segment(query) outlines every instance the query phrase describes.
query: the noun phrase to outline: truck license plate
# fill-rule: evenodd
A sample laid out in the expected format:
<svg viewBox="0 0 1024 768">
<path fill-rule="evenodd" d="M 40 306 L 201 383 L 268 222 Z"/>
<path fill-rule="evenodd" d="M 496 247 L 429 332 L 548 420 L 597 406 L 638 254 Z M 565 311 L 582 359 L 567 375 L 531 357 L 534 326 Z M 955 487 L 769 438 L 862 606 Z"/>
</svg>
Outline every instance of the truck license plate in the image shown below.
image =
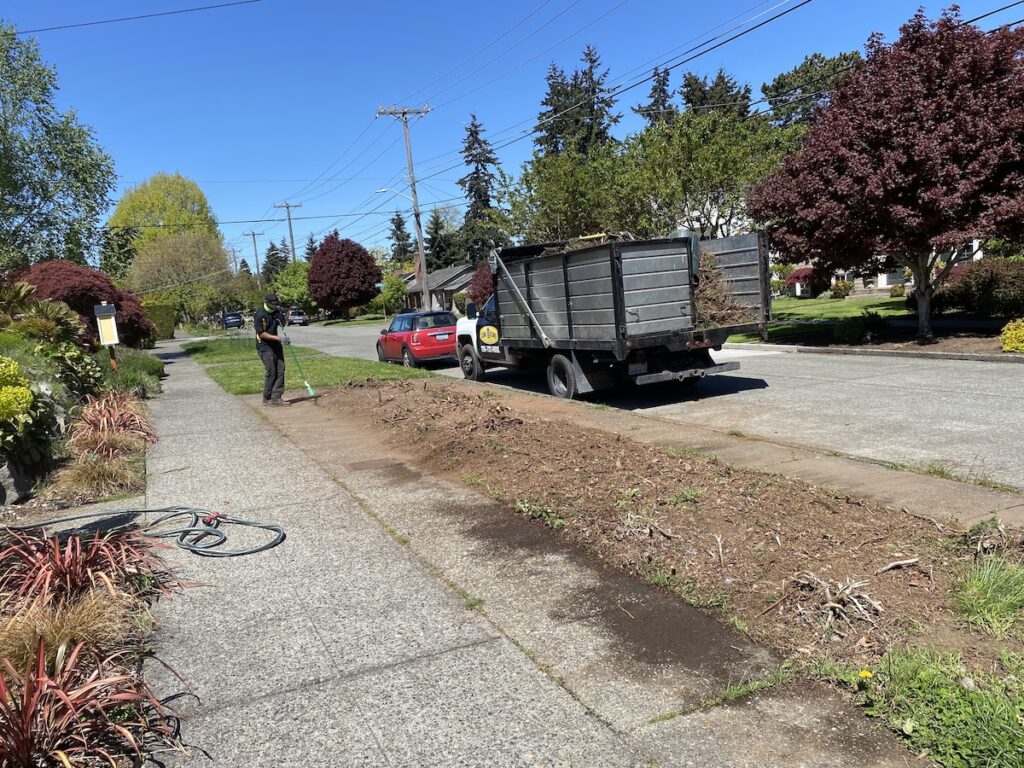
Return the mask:
<svg viewBox="0 0 1024 768">
<path fill-rule="evenodd" d="M 444 334 L 439 334 L 435 337 L 439 341 L 444 341 L 448 340 L 450 334 L 446 333 Z"/>
<path fill-rule="evenodd" d="M 628 369 L 628 375 L 638 375 L 643 374 L 647 372 L 647 365 L 646 361 L 641 363 L 633 363 L 629 364 Z"/>
</svg>

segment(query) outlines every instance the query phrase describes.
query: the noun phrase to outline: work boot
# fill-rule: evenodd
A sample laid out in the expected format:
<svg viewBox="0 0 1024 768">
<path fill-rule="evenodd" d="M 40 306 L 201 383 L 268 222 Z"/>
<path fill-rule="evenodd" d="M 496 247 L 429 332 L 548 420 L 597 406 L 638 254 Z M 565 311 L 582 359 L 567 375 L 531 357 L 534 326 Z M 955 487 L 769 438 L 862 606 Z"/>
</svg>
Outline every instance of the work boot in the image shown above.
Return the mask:
<svg viewBox="0 0 1024 768">
<path fill-rule="evenodd" d="M 270 399 L 266 404 L 270 406 L 282 406 L 286 404 L 280 399 Z"/>
</svg>

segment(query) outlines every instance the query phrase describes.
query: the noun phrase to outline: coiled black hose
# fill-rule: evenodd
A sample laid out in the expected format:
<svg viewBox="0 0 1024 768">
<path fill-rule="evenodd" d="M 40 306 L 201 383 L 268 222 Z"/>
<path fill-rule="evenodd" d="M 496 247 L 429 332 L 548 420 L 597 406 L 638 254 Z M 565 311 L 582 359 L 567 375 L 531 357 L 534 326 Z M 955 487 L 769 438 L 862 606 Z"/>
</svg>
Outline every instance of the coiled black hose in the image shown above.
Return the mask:
<svg viewBox="0 0 1024 768">
<path fill-rule="evenodd" d="M 82 520 L 103 518 L 136 517 L 142 515 L 158 515 L 152 522 L 139 526 L 134 522 L 111 526 L 106 530 L 136 529 L 148 536 L 160 539 L 173 539 L 178 547 L 197 555 L 207 557 L 235 557 L 254 554 L 269 550 L 284 541 L 286 537 L 284 529 L 279 525 L 242 519 L 204 509 L 181 506 L 170 506 L 156 509 L 132 509 L 91 513 L 62 517 L 26 525 L 1 527 L 11 531 L 28 531 Z M 253 547 L 230 550 L 218 548 L 229 540 L 224 525 L 238 525 L 267 531 L 274 535 L 267 542 Z M 183 517 L 185 524 L 175 528 L 163 528 L 167 523 Z"/>
</svg>

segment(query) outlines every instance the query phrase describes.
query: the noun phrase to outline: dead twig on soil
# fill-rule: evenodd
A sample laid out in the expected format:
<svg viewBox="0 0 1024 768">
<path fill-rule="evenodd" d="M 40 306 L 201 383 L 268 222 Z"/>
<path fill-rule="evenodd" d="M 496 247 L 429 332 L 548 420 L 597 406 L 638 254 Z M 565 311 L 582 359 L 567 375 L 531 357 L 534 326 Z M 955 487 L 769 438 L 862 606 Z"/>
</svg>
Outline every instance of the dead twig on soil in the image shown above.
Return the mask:
<svg viewBox="0 0 1024 768">
<path fill-rule="evenodd" d="M 910 559 L 891 562 L 883 567 L 874 572 L 873 576 L 877 576 L 888 571 L 912 565 L 918 563 L 920 558 L 916 557 Z"/>
<path fill-rule="evenodd" d="M 722 542 L 722 537 L 716 533 L 715 537 L 717 544 L 718 550 L 718 554 L 720 565 L 720 569 L 723 570 L 725 566 L 724 561 L 724 556 Z"/>
<path fill-rule="evenodd" d="M 658 532 L 668 539 L 676 539 L 681 537 L 677 534 L 675 534 L 665 530 L 658 525 L 652 522 L 651 527 Z"/>
<path fill-rule="evenodd" d="M 924 520 L 931 523 L 941 533 L 945 532 L 944 526 L 930 516 L 912 512 L 906 507 L 902 507 L 902 512 L 918 519 Z"/>
<path fill-rule="evenodd" d="M 874 618 L 882 613 L 882 606 L 862 589 L 870 583 L 865 580 L 858 581 L 851 579 L 831 585 L 810 572 L 805 571 L 797 575 L 794 580 L 799 589 L 824 596 L 817 605 L 817 613 L 825 613 L 825 628 L 830 629 L 839 621 L 851 626 L 855 618 L 872 624 L 876 623 Z M 798 613 L 805 612 L 803 606 L 798 604 Z"/>
</svg>

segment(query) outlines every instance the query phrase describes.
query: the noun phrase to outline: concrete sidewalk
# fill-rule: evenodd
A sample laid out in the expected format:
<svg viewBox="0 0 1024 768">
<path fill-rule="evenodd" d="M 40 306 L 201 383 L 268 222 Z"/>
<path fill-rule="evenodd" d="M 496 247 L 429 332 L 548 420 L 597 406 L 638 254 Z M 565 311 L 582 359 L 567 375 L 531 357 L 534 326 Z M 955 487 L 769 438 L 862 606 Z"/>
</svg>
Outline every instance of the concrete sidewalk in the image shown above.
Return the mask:
<svg viewBox="0 0 1024 768">
<path fill-rule="evenodd" d="M 157 351 L 168 362 L 164 394 L 153 403 L 152 415 L 161 439 L 148 455 L 147 506 L 186 505 L 217 509 L 238 517 L 282 523 L 289 537 L 280 547 L 260 555 L 223 559 L 201 558 L 176 550 L 167 554 L 186 578 L 207 584 L 157 604 L 156 654 L 181 676 L 181 680 L 152 662 L 146 670 L 163 698 L 186 690 L 171 703 L 183 715 L 182 736 L 191 757 L 169 756 L 168 765 L 267 766 L 633 766 L 647 763 L 622 737 L 539 669 L 529 658 L 387 533 L 353 497 L 239 399 L 226 394 L 173 345 Z M 228 543 L 231 547 L 253 540 L 241 532 Z"/>
</svg>

